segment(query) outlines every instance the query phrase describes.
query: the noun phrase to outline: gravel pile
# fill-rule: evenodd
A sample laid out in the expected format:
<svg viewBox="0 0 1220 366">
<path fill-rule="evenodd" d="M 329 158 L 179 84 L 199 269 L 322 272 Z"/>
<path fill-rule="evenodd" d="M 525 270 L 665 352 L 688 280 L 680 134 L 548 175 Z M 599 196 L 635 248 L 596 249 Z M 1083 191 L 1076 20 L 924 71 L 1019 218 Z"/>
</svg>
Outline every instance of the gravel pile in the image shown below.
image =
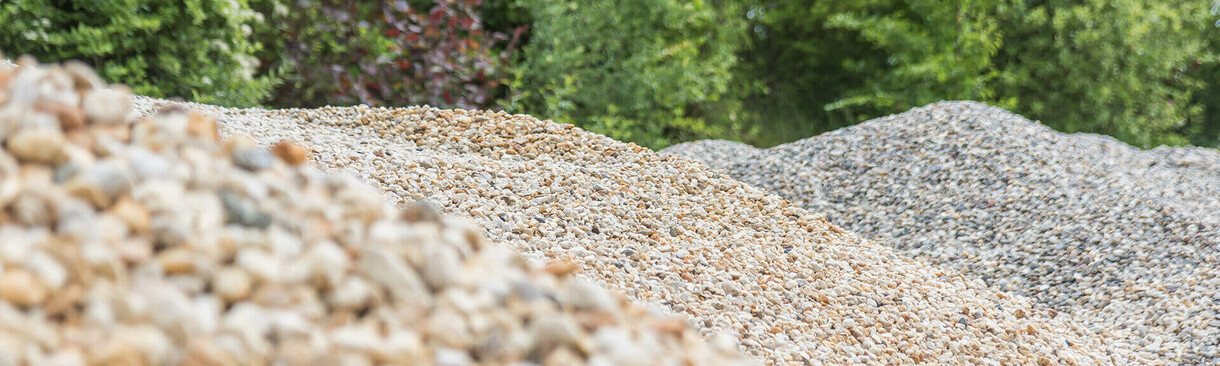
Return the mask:
<svg viewBox="0 0 1220 366">
<path fill-rule="evenodd" d="M 361 107 L 300 110 L 231 109 L 136 98 L 137 110 L 150 111 L 172 104 L 218 117 L 224 133 L 249 133 L 266 145 L 285 139 L 302 141 L 317 162 L 337 170 L 350 170 L 378 184 L 390 199 L 402 204 L 425 199 L 449 213 L 471 218 L 492 238 L 541 261 L 570 261 L 583 271 L 579 276 L 604 284 L 645 304 L 682 313 L 703 333 L 721 331 L 736 334 L 745 350 L 775 364 L 1114 364 L 1132 360 L 1124 350 L 1049 309 L 1035 306 L 1027 299 L 992 290 L 982 282 L 897 255 L 891 248 L 864 240 L 774 196 L 716 173 L 693 161 L 669 157 L 574 128 L 519 115 L 424 108 L 385 109 Z"/>
<path fill-rule="evenodd" d="M 426 202 L 395 209 L 379 192 L 358 177 L 326 174 L 307 162 L 309 152 L 287 141 L 265 151 L 248 138 L 235 137 L 221 144 L 215 119 L 171 107 L 137 121 L 127 91 L 109 87 L 81 64 L 36 67 L 29 59 L 18 69 L 0 66 L 0 365 L 467 365 L 471 364 L 568 365 L 650 365 L 753 364 L 731 338 L 719 337 L 710 345 L 680 317 L 658 314 L 587 280 L 569 276 L 578 267 L 562 260 L 538 267 L 509 248 L 487 241 L 479 228 L 462 219 L 443 217 Z"/>
<path fill-rule="evenodd" d="M 1157 148 L 1145 152 L 1104 136 L 1060 133 L 1002 110 L 973 102 L 944 102 L 765 150 L 727 141 L 702 141 L 674 146 L 662 152 L 694 158 L 735 178 L 773 192 L 875 241 L 895 247 L 900 253 L 955 268 L 1001 289 L 1028 295 L 1039 302 L 1071 314 L 1097 332 L 1129 343 L 1142 354 L 1176 364 L 1220 364 L 1220 161 L 1220 150 L 1200 148 Z"/>
</svg>

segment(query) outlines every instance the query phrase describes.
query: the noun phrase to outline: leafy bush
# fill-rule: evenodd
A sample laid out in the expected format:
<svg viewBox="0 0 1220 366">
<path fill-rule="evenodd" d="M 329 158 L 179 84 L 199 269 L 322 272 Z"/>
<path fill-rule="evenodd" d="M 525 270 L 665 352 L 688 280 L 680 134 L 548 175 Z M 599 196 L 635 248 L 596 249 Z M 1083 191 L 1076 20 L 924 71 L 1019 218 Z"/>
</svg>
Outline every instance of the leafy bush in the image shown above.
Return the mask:
<svg viewBox="0 0 1220 366">
<path fill-rule="evenodd" d="M 1035 5 L 1022 1 L 1006 2 L 997 7 L 1002 28 L 1006 30 L 1005 45 L 997 56 L 995 66 L 1003 74 L 996 82 L 997 93 L 1015 99 L 1017 111 L 1061 130 L 1103 133 L 1143 147 L 1165 144 L 1183 144 L 1189 141 L 1176 132 L 1192 118 L 1201 118 L 1202 107 L 1191 103 L 1193 93 L 1203 88 L 1203 83 L 1185 74 L 1191 64 L 1214 61 L 1205 54 L 1206 40 L 1194 31 L 1197 12 L 1206 13 L 1200 2 L 1170 2 L 1135 0 L 1106 0 L 1070 1 L 1044 1 Z"/>
<path fill-rule="evenodd" d="M 942 1 L 856 0 L 821 1 L 812 3 L 788 0 L 752 1 L 746 15 L 753 25 L 755 44 L 743 54 L 742 75 L 764 82 L 763 92 L 749 97 L 747 105 L 770 125 L 761 137 L 763 145 L 775 144 L 857 123 L 869 119 L 945 99 L 969 99 L 994 101 L 994 94 L 987 82 L 995 76 L 990 70 L 991 60 L 1000 44 L 1000 34 L 994 20 L 985 12 L 973 7 L 979 1 L 963 0 Z"/>
<path fill-rule="evenodd" d="M 31 54 L 44 61 L 82 60 L 95 66 L 107 81 L 126 83 L 140 94 L 231 106 L 307 107 L 361 103 L 393 106 L 428 104 L 440 107 L 488 108 L 497 106 L 581 126 L 619 139 L 657 148 L 680 141 L 707 138 L 730 138 L 764 146 L 784 142 L 944 99 L 972 99 L 1004 107 L 1062 130 L 1105 133 L 1140 146 L 1190 143 L 1216 146 L 1220 135 L 1220 1 L 1096 0 L 634 0 L 591 2 L 546 0 L 389 0 L 375 2 L 330 0 L 7 0 L 0 0 L 0 50 L 12 56 Z"/>
<path fill-rule="evenodd" d="M 754 47 L 745 52 L 745 74 L 765 81 L 765 93 L 751 97 L 749 105 L 766 121 L 778 121 L 769 142 L 783 142 L 789 136 L 806 136 L 944 99 L 973 99 L 1004 107 L 1062 130 L 1105 133 L 1140 146 L 1186 143 L 1185 131 L 1203 131 L 1208 124 L 1194 94 L 1208 85 L 1200 74 L 1189 69 L 1213 64 L 1215 51 L 1208 51 L 1202 17 L 1215 22 L 1201 2 L 1166 2 L 1147 0 L 957 0 L 953 1 L 853 0 L 818 1 L 811 5 L 801 1 L 773 0 L 756 2 L 749 12 L 757 40 Z"/>
<path fill-rule="evenodd" d="M 1192 105 L 1202 106 L 1203 110 L 1201 114 L 1193 117 L 1187 124 L 1179 129 L 1178 133 L 1189 138 L 1191 144 L 1195 145 L 1213 147 L 1220 147 L 1220 64 L 1212 63 L 1195 65 L 1188 73 L 1198 80 L 1210 80 L 1204 89 L 1194 94 Z M 1212 42 L 1214 49 L 1213 54 L 1220 53 L 1220 44 Z"/>
<path fill-rule="evenodd" d="M 139 94 L 161 97 L 183 97 L 194 101 L 229 106 L 253 106 L 267 95 L 272 86 L 272 78 L 255 76 L 258 61 L 252 56 L 261 46 L 249 40 L 252 31 L 259 23 L 258 14 L 250 10 L 245 0 L 115 0 L 82 2 L 58 0 L 0 0 L 0 50 L 14 57 L 20 54 L 30 54 L 47 63 L 76 59 L 92 64 L 106 81 L 126 84 Z"/>
<path fill-rule="evenodd" d="M 1190 104 L 1201 106 L 1203 110 L 1201 115 L 1193 116 L 1189 122 L 1177 132 L 1190 138 L 1192 144 L 1203 146 L 1220 147 L 1220 61 L 1220 10 L 1220 0 L 1214 0 L 1210 5 L 1200 2 L 1185 2 L 1182 11 L 1195 17 L 1184 25 L 1184 31 L 1195 34 L 1197 38 L 1207 41 L 1207 48 L 1199 61 L 1188 66 L 1185 75 L 1204 84 L 1202 89 L 1194 94 Z"/>
<path fill-rule="evenodd" d="M 514 95 L 508 109 L 579 126 L 618 139 L 656 148 L 683 140 L 714 137 L 749 136 L 738 113 L 741 106 L 733 95 L 735 54 L 744 36 L 744 23 L 717 8 L 732 9 L 731 4 L 717 1 L 639 0 L 576 2 L 557 0 L 523 0 L 522 4 L 533 17 L 531 40 L 525 48 L 512 85 Z"/>
<path fill-rule="evenodd" d="M 287 82 L 277 91 L 271 104 L 278 106 L 305 106 L 363 104 L 397 106 L 427 104 L 440 107 L 477 108 L 493 106 L 507 79 L 505 68 L 513 47 L 511 35 L 485 31 L 478 10 L 482 0 L 447 0 L 407 2 L 402 0 L 371 2 L 332 0 L 258 0 L 257 7 L 276 25 L 259 36 L 278 45 L 263 57 L 269 61 L 271 71 L 282 74 Z"/>
</svg>

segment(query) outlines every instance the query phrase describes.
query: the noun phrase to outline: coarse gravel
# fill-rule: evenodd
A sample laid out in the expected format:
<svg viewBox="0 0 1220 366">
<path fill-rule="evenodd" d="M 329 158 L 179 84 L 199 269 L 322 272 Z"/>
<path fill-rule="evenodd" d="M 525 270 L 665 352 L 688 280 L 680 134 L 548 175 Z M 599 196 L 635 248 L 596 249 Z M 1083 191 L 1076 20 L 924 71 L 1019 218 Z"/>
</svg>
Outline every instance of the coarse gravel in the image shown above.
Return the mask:
<svg viewBox="0 0 1220 366">
<path fill-rule="evenodd" d="M 984 282 L 898 255 L 891 248 L 865 240 L 759 189 L 737 182 L 690 160 L 661 156 L 646 149 L 574 128 L 521 115 L 424 108 L 393 109 L 361 107 L 277 110 L 237 109 L 136 98 L 137 110 L 149 112 L 170 104 L 218 117 L 223 133 L 247 133 L 265 145 L 286 139 L 300 142 L 320 165 L 353 172 L 381 186 L 389 200 L 404 203 L 419 199 L 476 222 L 493 241 L 506 244 L 540 261 L 566 260 L 579 265 L 582 276 L 622 292 L 644 304 L 684 313 L 701 332 L 725 331 L 738 336 L 744 349 L 770 364 L 1124 364 L 1141 361 L 1108 338 L 1027 299 L 988 288 Z"/>
<path fill-rule="evenodd" d="M 1143 151 L 1108 137 L 1089 134 L 1063 134 L 1004 110 L 973 102 L 943 102 L 764 150 L 729 141 L 701 141 L 672 146 L 661 153 L 689 157 L 742 181 L 773 192 L 836 223 L 907 255 L 959 270 L 1003 290 L 1016 292 L 1070 315 L 1097 332 L 1112 337 L 1150 359 L 1182 365 L 1220 365 L 1220 150 L 1196 147 L 1160 147 Z"/>
<path fill-rule="evenodd" d="M 368 182 L 355 176 L 327 173 L 308 163 L 308 151 L 290 142 L 278 142 L 269 151 L 238 135 L 222 143 L 215 119 L 180 108 L 165 108 L 142 119 L 132 113 L 127 89 L 107 86 L 84 64 L 41 65 L 26 57 L 19 68 L 0 64 L 0 365 L 351 365 L 747 365 L 760 363 L 740 352 L 732 338 L 716 337 L 710 344 L 682 318 L 634 305 L 624 296 L 572 275 L 577 265 L 561 260 L 538 266 L 508 247 L 487 241 L 480 229 L 463 219 L 443 216 L 427 203 L 417 202 L 396 208 Z"/>
</svg>

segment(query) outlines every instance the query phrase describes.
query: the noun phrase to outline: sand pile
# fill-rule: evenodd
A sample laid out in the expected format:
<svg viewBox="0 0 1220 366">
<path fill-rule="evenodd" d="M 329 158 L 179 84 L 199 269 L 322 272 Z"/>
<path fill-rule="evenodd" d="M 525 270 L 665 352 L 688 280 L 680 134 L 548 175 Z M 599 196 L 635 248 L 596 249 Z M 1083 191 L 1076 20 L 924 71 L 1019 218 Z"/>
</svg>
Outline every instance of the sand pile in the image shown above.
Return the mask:
<svg viewBox="0 0 1220 366">
<path fill-rule="evenodd" d="M 854 231 L 897 249 L 901 253 L 958 269 L 1000 288 L 1025 294 L 1056 309 L 1070 313 L 1092 329 L 1133 345 L 1140 352 L 1174 363 L 1220 365 L 1220 150 L 1200 148 L 1158 148 L 1145 152 L 1104 136 L 1059 133 L 999 109 L 972 102 L 945 102 L 765 150 L 725 141 L 708 141 L 677 145 L 662 152 L 694 158 L 735 178 L 773 192 Z"/>
<path fill-rule="evenodd" d="M 250 133 L 266 145 L 284 139 L 301 140 L 319 163 L 340 170 L 350 170 L 379 184 L 389 198 L 404 203 L 423 198 L 450 213 L 471 218 L 492 238 L 540 260 L 572 261 L 581 267 L 581 276 L 617 289 L 644 303 L 684 313 L 701 332 L 726 331 L 738 334 L 745 349 L 769 362 L 784 364 L 1106 364 L 1127 362 L 1127 355 L 1084 327 L 1020 297 L 989 289 L 980 281 L 911 260 L 829 224 L 775 196 L 715 173 L 692 161 L 658 155 L 646 149 L 573 128 L 518 115 L 423 108 L 389 109 L 360 107 L 301 110 L 240 110 L 139 98 L 136 107 L 149 112 L 170 103 L 218 117 L 225 133 Z"/>
<path fill-rule="evenodd" d="M 87 67 L 79 64 L 37 67 L 29 59 L 17 70 L 0 64 L 0 318 L 0 365 L 318 365 L 396 365 L 540 364 L 547 365 L 668 364 L 751 364 L 731 339 L 718 338 L 712 347 L 681 318 L 657 315 L 589 281 L 568 276 L 576 267 L 563 261 L 539 268 L 505 246 L 488 242 L 477 228 L 464 220 L 441 216 L 428 204 L 417 203 L 398 210 L 360 178 L 324 173 L 306 162 L 308 152 L 291 143 L 280 143 L 269 151 L 240 136 L 221 144 L 215 120 L 171 107 L 150 118 L 135 120 L 126 90 L 106 87 Z"/>
</svg>

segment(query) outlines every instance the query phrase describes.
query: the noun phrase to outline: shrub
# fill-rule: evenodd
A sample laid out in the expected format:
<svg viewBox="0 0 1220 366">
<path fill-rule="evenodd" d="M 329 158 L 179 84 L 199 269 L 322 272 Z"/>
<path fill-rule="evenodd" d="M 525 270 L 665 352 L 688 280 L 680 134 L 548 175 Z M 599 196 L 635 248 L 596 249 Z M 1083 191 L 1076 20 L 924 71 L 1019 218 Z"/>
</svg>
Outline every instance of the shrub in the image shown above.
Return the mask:
<svg viewBox="0 0 1220 366">
<path fill-rule="evenodd" d="M 1067 132 L 1084 131 L 1111 135 L 1138 146 L 1187 143 L 1184 132 L 1205 130 L 1208 125 L 1195 93 L 1207 86 L 1205 75 L 1189 70 L 1214 64 L 1214 51 L 1207 51 L 1206 32 L 1199 27 L 1208 12 L 1201 2 L 1164 2 L 1148 0 L 958 0 L 946 2 L 923 0 L 822 1 L 811 4 L 789 0 L 755 2 L 749 17 L 756 30 L 755 46 L 744 53 L 746 74 L 766 81 L 765 93 L 751 97 L 749 105 L 766 121 L 775 121 L 778 143 L 790 136 L 806 136 L 944 99 L 973 99 L 1001 106 Z"/>
<path fill-rule="evenodd" d="M 1220 61 L 1220 10 L 1220 1 L 1214 1 L 1210 4 L 1189 1 L 1182 3 L 1184 14 L 1194 15 L 1184 26 L 1184 31 L 1194 33 L 1197 38 L 1208 42 L 1204 54 L 1200 55 L 1198 60 L 1186 67 L 1185 75 L 1204 84 L 1201 90 L 1195 93 L 1189 104 L 1203 107 L 1202 113 L 1191 118 L 1178 132 L 1190 138 L 1192 144 L 1204 146 L 1219 147 L 1220 143 Z"/>
<path fill-rule="evenodd" d="M 749 136 L 738 113 L 740 106 L 733 95 L 735 54 L 744 36 L 744 23 L 717 8 L 731 8 L 731 4 L 717 1 L 641 0 L 578 2 L 555 0 L 526 0 L 521 2 L 533 18 L 532 33 L 512 85 L 514 95 L 508 109 L 579 126 L 617 139 L 657 148 L 682 140 L 717 137 Z"/>
<path fill-rule="evenodd" d="M 507 75 L 506 66 L 512 52 L 512 36 L 484 30 L 478 10 L 482 0 L 392 1 L 368 2 L 333 0 L 260 0 L 256 5 L 275 24 L 259 37 L 278 43 L 276 48 L 264 55 L 272 71 L 282 73 L 287 83 L 276 92 L 272 104 L 278 106 L 304 106 L 364 104 L 395 106 L 426 104 L 444 108 L 482 108 L 496 105 L 496 95 L 502 94 Z"/>
<path fill-rule="evenodd" d="M 989 65 L 1000 44 L 1000 33 L 987 13 L 971 6 L 979 1 L 963 0 L 944 1 L 848 0 L 808 2 L 787 0 L 754 1 L 745 14 L 753 26 L 754 46 L 743 54 L 742 74 L 764 82 L 763 92 L 750 97 L 747 103 L 769 127 L 761 138 L 765 146 L 857 123 L 869 119 L 945 99 L 995 100 L 994 95 L 987 82 L 994 77 Z"/>
<path fill-rule="evenodd" d="M 1016 100 L 1015 111 L 1067 132 L 1085 131 L 1110 135 L 1138 146 L 1150 147 L 1161 144 L 1183 144 L 1189 141 L 1176 132 L 1192 118 L 1201 118 L 1202 107 L 1191 103 L 1193 93 L 1203 88 L 1203 83 L 1186 74 L 1188 67 L 1198 62 L 1211 62 L 1205 55 L 1206 40 L 1195 30 L 1196 12 L 1206 13 L 1206 8 L 1185 3 L 1138 0 L 1109 0 L 1039 2 L 1014 1 L 1002 3 L 997 9 L 1002 28 L 1006 30 L 1005 45 L 997 56 L 994 66 L 1003 74 L 996 82 L 997 93 Z"/>
<path fill-rule="evenodd" d="M 255 76 L 258 61 L 252 56 L 261 46 L 248 38 L 259 22 L 258 14 L 250 10 L 245 0 L 119 0 L 97 1 L 35 0 L 11 0 L 0 2 L 0 50 L 14 57 L 20 54 L 30 54 L 47 63 L 76 59 L 92 64 L 106 81 L 127 84 L 135 93 L 158 97 L 182 97 L 197 102 L 233 106 L 253 106 L 266 96 L 272 86 L 272 78 Z"/>
<path fill-rule="evenodd" d="M 1191 144 L 1212 147 L 1220 147 L 1220 81 L 1220 64 L 1212 63 L 1202 63 L 1192 66 L 1192 70 L 1187 72 L 1197 80 L 1211 80 L 1205 87 L 1194 95 L 1191 104 L 1202 107 L 1202 113 L 1195 116 L 1177 131 L 1180 135 L 1189 137 Z M 1220 47 L 1213 46 L 1212 54 L 1220 53 Z"/>
</svg>

